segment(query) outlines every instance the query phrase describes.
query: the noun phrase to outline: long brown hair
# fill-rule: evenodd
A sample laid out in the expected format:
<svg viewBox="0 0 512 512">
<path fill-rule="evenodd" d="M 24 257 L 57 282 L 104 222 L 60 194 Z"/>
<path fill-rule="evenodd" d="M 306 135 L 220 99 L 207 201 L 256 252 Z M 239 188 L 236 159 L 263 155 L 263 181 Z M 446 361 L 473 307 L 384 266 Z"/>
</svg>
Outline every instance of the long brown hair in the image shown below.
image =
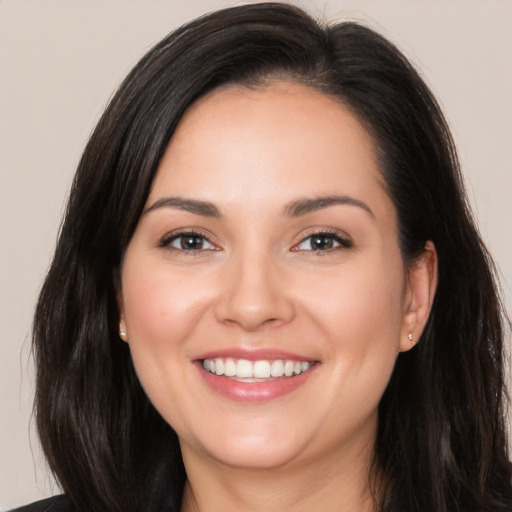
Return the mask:
<svg viewBox="0 0 512 512">
<path fill-rule="evenodd" d="M 54 257 L 38 302 L 32 335 L 37 366 L 36 418 L 42 444 L 53 473 L 78 511 L 178 510 L 186 476 L 176 435 L 153 408 L 137 381 L 127 346 L 119 341 L 115 286 L 122 258 L 145 204 L 158 164 L 184 112 L 197 98 L 218 86 L 235 83 L 251 87 L 280 76 L 296 81 L 338 98 L 356 114 L 373 139 L 384 181 L 398 213 L 401 249 L 405 262 L 413 259 L 430 239 L 435 243 L 439 259 L 439 284 L 430 320 L 416 348 L 400 356 L 380 406 L 374 465 L 386 474 L 379 507 L 388 511 L 426 512 L 508 511 L 512 510 L 511 467 L 508 459 L 504 415 L 503 315 L 495 283 L 495 269 L 476 229 L 466 200 L 454 144 L 439 106 L 422 79 L 396 47 L 369 28 L 351 22 L 324 27 L 301 10 L 286 4 L 260 3 L 221 10 L 194 21 L 170 34 L 143 57 L 119 88 L 91 136 L 78 167 Z"/>
</svg>

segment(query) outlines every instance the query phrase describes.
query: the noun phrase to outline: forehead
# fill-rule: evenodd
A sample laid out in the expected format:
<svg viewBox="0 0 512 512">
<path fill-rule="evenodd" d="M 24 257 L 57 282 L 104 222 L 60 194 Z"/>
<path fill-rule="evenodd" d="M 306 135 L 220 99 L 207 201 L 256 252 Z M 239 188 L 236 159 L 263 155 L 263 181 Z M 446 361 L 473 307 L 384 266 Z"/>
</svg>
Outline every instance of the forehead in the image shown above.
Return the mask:
<svg viewBox="0 0 512 512">
<path fill-rule="evenodd" d="M 303 85 L 287 82 L 277 82 L 257 88 L 234 86 L 215 90 L 200 99 L 188 109 L 178 126 L 162 159 L 150 196 L 150 202 L 165 194 L 180 195 L 193 195 L 200 198 L 228 203 L 240 201 L 240 197 L 265 202 L 271 197 L 286 199 L 290 196 L 340 193 L 355 195 L 371 195 L 372 191 L 382 193 L 381 180 L 371 139 L 357 118 L 340 101 Z"/>
</svg>

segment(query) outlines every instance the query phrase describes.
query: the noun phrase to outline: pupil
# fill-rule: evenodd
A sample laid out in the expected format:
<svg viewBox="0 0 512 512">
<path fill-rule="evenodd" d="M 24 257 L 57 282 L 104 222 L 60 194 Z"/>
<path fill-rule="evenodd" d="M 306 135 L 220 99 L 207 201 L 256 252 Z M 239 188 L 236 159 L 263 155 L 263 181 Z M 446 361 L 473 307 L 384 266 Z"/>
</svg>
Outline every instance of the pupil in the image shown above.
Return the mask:
<svg viewBox="0 0 512 512">
<path fill-rule="evenodd" d="M 333 241 L 330 237 L 324 236 L 317 236 L 312 239 L 312 246 L 313 250 L 316 250 L 329 249 L 333 247 Z"/>
<path fill-rule="evenodd" d="M 196 250 L 201 248 L 202 244 L 202 242 L 201 237 L 195 235 L 192 235 L 188 236 L 184 236 L 182 239 L 181 245 L 183 249 L 188 250 Z"/>
</svg>

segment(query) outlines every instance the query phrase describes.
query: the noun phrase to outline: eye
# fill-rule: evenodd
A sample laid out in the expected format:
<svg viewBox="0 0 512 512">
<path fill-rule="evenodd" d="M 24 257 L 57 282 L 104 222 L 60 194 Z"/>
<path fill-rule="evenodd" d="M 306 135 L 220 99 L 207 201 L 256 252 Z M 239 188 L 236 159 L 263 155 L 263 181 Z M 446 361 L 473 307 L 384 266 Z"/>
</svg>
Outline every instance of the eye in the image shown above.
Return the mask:
<svg viewBox="0 0 512 512">
<path fill-rule="evenodd" d="M 312 251 L 327 252 L 327 251 L 339 248 L 351 248 L 353 243 L 337 234 L 328 232 L 319 232 L 308 236 L 305 238 L 297 245 L 292 249 L 298 251 Z"/>
<path fill-rule="evenodd" d="M 163 239 L 160 245 L 162 247 L 168 247 L 177 250 L 195 252 L 193 251 L 211 250 L 215 250 L 216 248 L 206 237 L 198 233 L 192 232 L 182 232 L 167 237 Z"/>
</svg>

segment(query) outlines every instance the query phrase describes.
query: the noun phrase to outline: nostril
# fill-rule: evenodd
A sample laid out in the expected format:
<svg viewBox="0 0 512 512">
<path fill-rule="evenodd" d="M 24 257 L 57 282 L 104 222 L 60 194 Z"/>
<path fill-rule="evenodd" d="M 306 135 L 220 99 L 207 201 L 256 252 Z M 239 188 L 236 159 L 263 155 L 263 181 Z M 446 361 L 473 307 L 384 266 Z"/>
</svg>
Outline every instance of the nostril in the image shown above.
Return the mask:
<svg viewBox="0 0 512 512">
<path fill-rule="evenodd" d="M 280 280 L 278 275 L 270 271 L 273 263 L 269 262 L 266 268 L 260 260 L 254 264 L 244 259 L 237 264 L 230 266 L 229 273 L 223 283 L 222 288 L 214 306 L 214 313 L 218 321 L 230 326 L 237 325 L 248 331 L 253 331 L 263 328 L 276 327 L 291 320 L 294 315 L 293 301 L 283 290 L 287 289 Z"/>
</svg>

